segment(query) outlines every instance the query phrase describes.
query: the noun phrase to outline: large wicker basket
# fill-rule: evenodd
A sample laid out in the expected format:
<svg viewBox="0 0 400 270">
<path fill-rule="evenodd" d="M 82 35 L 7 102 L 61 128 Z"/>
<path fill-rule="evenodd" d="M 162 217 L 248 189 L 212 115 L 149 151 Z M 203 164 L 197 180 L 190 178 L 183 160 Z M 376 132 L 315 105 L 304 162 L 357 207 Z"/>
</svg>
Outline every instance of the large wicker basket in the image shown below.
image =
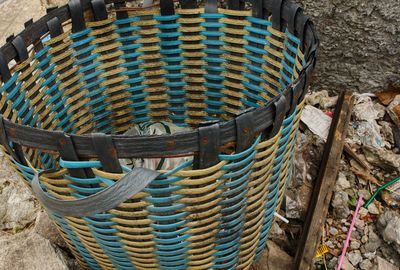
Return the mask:
<svg viewBox="0 0 400 270">
<path fill-rule="evenodd" d="M 216 0 L 206 0 L 201 9 L 194 0 L 183 0 L 178 3 L 168 0 L 147 9 L 130 7 L 124 0 L 73 0 L 68 5 L 52 10 L 37 22 L 27 21 L 24 32 L 10 38 L 0 50 L 0 142 L 11 163 L 24 178 L 56 223 L 63 237 L 84 269 L 248 269 L 263 251 L 274 214 L 280 206 L 286 184 L 290 180 L 295 139 L 305 92 L 315 63 L 315 53 L 318 43 L 312 24 L 297 4 L 284 0 L 254 0 L 249 6 L 240 0 L 229 0 L 222 9 Z M 153 121 L 171 122 L 178 126 L 189 127 L 192 131 L 160 136 L 128 136 L 123 134 L 137 124 Z M 190 156 L 182 165 L 168 171 L 160 171 L 122 166 L 120 160 L 130 158 L 164 158 Z"/>
</svg>

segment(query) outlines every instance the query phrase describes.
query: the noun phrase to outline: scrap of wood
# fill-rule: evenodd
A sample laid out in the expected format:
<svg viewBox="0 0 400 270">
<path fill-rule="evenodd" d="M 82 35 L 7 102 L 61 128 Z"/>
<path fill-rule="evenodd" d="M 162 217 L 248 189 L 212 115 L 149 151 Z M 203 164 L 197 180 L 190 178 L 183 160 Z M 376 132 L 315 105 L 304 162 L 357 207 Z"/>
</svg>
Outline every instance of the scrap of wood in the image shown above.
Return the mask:
<svg viewBox="0 0 400 270">
<path fill-rule="evenodd" d="M 373 175 L 368 172 L 364 172 L 357 169 L 353 167 L 352 166 L 351 171 L 358 177 L 364 178 L 363 179 L 373 183 L 380 186 L 381 184 L 378 179 L 376 179 Z"/>
<path fill-rule="evenodd" d="M 325 221 L 336 180 L 340 161 L 343 150 L 344 144 L 354 102 L 354 96 L 349 92 L 342 92 L 337 103 L 331 127 L 323 155 L 319 173 L 315 183 L 313 192 L 301 238 L 298 245 L 296 254 L 292 270 L 307 270 L 312 269 L 314 259 L 321 237 L 321 231 Z"/>
<path fill-rule="evenodd" d="M 344 151 L 360 165 L 369 172 L 371 171 L 371 168 L 369 164 L 365 161 L 360 158 L 352 149 L 347 142 L 346 144 L 345 142 L 344 147 Z"/>
</svg>

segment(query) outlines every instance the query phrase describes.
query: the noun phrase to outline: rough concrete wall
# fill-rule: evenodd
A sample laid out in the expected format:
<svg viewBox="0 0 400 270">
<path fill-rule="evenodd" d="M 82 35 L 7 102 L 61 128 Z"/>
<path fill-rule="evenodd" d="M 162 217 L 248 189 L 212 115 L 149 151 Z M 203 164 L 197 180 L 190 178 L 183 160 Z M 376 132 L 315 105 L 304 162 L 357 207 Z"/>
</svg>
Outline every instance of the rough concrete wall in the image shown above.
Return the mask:
<svg viewBox="0 0 400 270">
<path fill-rule="evenodd" d="M 318 56 L 317 68 L 313 85 L 316 90 L 339 91 L 343 89 L 362 92 L 370 92 L 382 90 L 386 86 L 388 78 L 392 76 L 400 77 L 400 0 L 297 0 L 302 3 L 308 15 L 313 18 L 321 41 L 321 45 Z"/>
</svg>

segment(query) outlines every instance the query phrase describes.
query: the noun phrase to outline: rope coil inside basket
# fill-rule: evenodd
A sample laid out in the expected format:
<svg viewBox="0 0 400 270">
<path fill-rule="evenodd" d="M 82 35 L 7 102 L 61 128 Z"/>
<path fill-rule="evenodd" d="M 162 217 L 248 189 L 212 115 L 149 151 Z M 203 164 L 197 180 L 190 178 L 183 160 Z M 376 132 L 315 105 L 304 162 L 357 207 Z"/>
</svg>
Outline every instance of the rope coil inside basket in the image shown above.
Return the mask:
<svg viewBox="0 0 400 270">
<path fill-rule="evenodd" d="M 254 0 L 250 5 L 238 0 L 229 0 L 226 7 L 219 7 L 217 0 L 207 0 L 202 8 L 194 1 L 161 0 L 159 5 L 145 9 L 131 8 L 128 1 L 72 0 L 68 5 L 52 10 L 38 21 L 25 23 L 26 29 L 15 37 L 10 37 L 0 51 L 0 145 L 13 166 L 24 178 L 56 223 L 61 234 L 83 268 L 88 269 L 248 269 L 263 251 L 274 214 L 280 207 L 286 185 L 291 176 L 295 140 L 306 91 L 315 63 L 315 54 L 318 42 L 311 22 L 298 5 L 286 0 Z M 188 156 L 176 169 L 155 171 L 121 166 L 120 160 L 126 158 L 166 158 Z M 154 136 L 129 136 L 124 134 L 137 124 L 162 121 L 191 129 L 185 132 Z"/>
</svg>

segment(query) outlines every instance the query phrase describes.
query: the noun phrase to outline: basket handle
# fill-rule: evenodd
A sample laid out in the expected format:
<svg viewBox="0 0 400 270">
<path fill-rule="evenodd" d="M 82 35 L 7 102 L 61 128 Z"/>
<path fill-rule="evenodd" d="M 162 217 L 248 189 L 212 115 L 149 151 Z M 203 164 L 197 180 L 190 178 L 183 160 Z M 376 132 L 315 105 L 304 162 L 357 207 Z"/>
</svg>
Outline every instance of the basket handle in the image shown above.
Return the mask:
<svg viewBox="0 0 400 270">
<path fill-rule="evenodd" d="M 158 177 L 160 173 L 156 171 L 140 168 L 135 168 L 114 184 L 95 194 L 85 198 L 71 201 L 63 201 L 49 197 L 39 184 L 40 173 L 36 173 L 32 181 L 32 188 L 38 200 L 50 211 L 61 216 L 82 217 L 89 216 L 107 211 L 116 207 L 120 204 L 124 202 L 143 190 L 148 184 Z"/>
</svg>

